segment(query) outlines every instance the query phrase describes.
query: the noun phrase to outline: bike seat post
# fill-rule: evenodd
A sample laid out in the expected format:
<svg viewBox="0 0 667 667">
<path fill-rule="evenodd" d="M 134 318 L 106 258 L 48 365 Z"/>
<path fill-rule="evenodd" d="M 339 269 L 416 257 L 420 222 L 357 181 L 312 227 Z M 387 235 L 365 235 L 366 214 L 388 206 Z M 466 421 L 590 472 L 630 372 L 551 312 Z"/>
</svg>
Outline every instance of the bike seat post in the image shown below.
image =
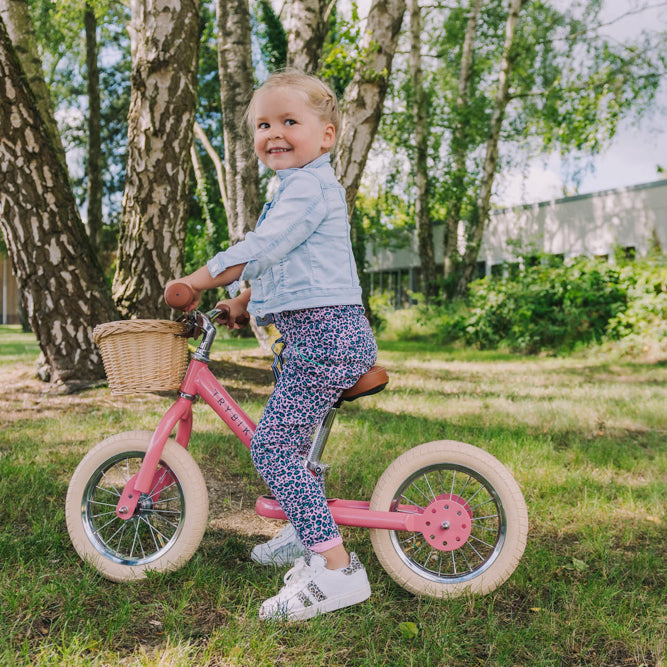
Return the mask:
<svg viewBox="0 0 667 667">
<path fill-rule="evenodd" d="M 323 474 L 328 470 L 329 466 L 321 463 L 321 458 L 337 413 L 337 407 L 332 407 L 323 420 L 316 432 L 308 455 L 305 461 L 306 468 L 319 475 Z"/>
</svg>

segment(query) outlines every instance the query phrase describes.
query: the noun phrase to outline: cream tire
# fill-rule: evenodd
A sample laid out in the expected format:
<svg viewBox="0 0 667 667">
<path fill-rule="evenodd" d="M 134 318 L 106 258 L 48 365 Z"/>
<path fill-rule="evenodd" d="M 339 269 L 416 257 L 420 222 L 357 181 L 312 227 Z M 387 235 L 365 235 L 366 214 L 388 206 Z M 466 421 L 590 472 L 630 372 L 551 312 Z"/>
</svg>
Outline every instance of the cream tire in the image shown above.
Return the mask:
<svg viewBox="0 0 667 667">
<path fill-rule="evenodd" d="M 66 499 L 66 522 L 71 541 L 79 556 L 106 578 L 119 582 L 144 578 L 149 571 L 162 572 L 176 570 L 190 559 L 200 544 L 206 527 L 208 515 L 208 495 L 204 479 L 195 461 L 187 450 L 171 439 L 166 442 L 155 479 L 155 488 L 143 496 L 131 519 L 121 519 L 114 514 L 117 502 L 127 481 L 138 472 L 151 440 L 152 431 L 132 431 L 111 436 L 98 444 L 82 459 L 71 480 Z"/>
<path fill-rule="evenodd" d="M 431 528 L 416 532 L 371 529 L 371 540 L 377 557 L 386 572 L 402 587 L 415 594 L 441 598 L 452 598 L 467 594 L 487 594 L 505 582 L 516 568 L 525 549 L 528 530 L 527 508 L 521 491 L 510 471 L 488 452 L 468 444 L 449 440 L 441 440 L 420 445 L 406 452 L 393 461 L 378 481 L 370 502 L 370 510 L 408 512 L 436 518 Z"/>
</svg>

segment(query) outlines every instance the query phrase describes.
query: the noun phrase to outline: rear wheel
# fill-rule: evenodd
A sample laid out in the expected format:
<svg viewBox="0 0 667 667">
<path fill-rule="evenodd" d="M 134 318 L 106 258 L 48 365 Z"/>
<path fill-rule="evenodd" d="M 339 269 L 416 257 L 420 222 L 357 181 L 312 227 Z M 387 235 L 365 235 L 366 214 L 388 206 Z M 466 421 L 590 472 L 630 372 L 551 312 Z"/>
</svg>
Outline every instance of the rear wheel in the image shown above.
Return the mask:
<svg viewBox="0 0 667 667">
<path fill-rule="evenodd" d="M 370 510 L 418 513 L 422 524 L 422 532 L 395 531 L 370 529 L 373 546 L 381 565 L 397 583 L 412 593 L 437 597 L 455 597 L 467 593 L 487 594 L 500 586 L 515 570 L 524 551 L 528 529 L 527 509 L 521 491 L 509 470 L 490 454 L 474 446 L 454 441 L 436 441 L 415 447 L 396 459 L 378 481 L 370 503 Z"/>
<path fill-rule="evenodd" d="M 103 441 L 87 454 L 76 469 L 69 486 L 66 503 L 66 521 L 71 540 L 80 557 L 89 562 L 106 578 L 116 581 L 136 580 L 145 577 L 148 571 L 170 571 L 181 567 L 196 551 L 205 531 L 208 513 L 208 496 L 203 476 L 190 453 L 172 439 L 167 441 L 149 492 L 142 494 L 132 518 L 124 519 L 116 516 L 116 506 L 126 484 L 139 471 L 152 436 L 149 431 L 135 431 L 118 434 Z"/>
</svg>

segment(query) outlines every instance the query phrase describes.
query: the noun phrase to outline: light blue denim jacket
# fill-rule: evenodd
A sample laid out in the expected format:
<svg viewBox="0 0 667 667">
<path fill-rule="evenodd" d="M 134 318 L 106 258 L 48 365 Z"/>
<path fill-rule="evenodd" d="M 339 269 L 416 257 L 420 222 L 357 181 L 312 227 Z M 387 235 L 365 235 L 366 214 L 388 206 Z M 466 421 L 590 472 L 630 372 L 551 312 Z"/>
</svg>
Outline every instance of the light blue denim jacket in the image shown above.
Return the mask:
<svg viewBox="0 0 667 667">
<path fill-rule="evenodd" d="M 206 264 L 213 278 L 230 266 L 246 263 L 240 279 L 250 281 L 252 291 L 248 310 L 261 320 L 274 313 L 324 306 L 361 304 L 361 290 L 352 251 L 344 189 L 337 180 L 330 162 L 330 156 L 327 152 L 302 168 L 279 170 L 280 186 L 272 200 L 266 204 L 254 231 L 248 232 L 242 241 L 215 256 Z"/>
</svg>

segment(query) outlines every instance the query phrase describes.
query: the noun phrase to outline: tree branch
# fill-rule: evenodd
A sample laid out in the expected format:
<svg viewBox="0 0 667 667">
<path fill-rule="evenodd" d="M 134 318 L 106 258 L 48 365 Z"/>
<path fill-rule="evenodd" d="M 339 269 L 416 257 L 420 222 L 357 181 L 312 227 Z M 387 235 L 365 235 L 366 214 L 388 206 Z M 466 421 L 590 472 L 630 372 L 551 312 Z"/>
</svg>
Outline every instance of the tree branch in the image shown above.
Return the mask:
<svg viewBox="0 0 667 667">
<path fill-rule="evenodd" d="M 199 124 L 195 120 L 194 127 L 194 133 L 196 138 L 200 141 L 213 163 L 216 170 L 216 174 L 224 209 L 229 215 L 229 204 L 226 190 L 225 169 L 224 164 L 208 139 L 204 131 Z"/>
</svg>

